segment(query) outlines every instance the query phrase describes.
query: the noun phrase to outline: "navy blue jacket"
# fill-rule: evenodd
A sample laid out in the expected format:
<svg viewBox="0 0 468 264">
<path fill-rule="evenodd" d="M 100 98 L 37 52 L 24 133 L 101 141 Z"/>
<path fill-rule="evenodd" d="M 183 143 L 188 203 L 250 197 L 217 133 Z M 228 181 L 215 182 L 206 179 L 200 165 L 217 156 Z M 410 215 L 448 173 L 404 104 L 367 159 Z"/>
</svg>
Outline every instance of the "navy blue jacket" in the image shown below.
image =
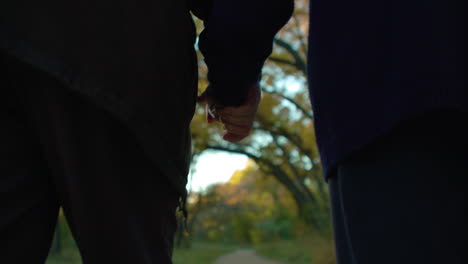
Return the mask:
<svg viewBox="0 0 468 264">
<path fill-rule="evenodd" d="M 400 122 L 420 113 L 447 108 L 468 112 L 468 93 L 464 85 L 464 0 L 353 0 L 311 0 L 310 18 L 309 65 L 309 86 L 315 122 L 316 134 L 325 174 L 331 176 L 337 164 L 353 152 L 386 133 Z M 285 0 L 214 0 L 215 4 L 209 23 L 220 25 L 218 30 L 225 32 L 214 36 L 206 36 L 208 64 L 213 59 L 210 78 L 214 86 L 229 78 L 240 77 L 239 71 L 246 76 L 245 81 L 251 81 L 258 72 L 258 65 L 263 62 L 258 56 L 270 53 L 271 33 L 289 15 L 291 3 Z M 213 51 L 209 49 L 214 46 L 215 38 L 223 36 L 223 49 Z M 217 92 L 228 94 L 232 98 L 235 91 L 228 85 L 220 86 Z M 252 45 L 245 46 L 233 39 L 233 35 L 243 41 L 247 39 Z M 241 58 L 228 61 L 229 66 L 218 62 L 227 57 Z M 246 51 L 254 56 L 247 58 L 242 55 Z M 243 91 L 238 88 L 237 95 L 242 97 Z M 228 50 L 230 55 L 221 53 Z M 217 71 L 218 66 L 223 70 Z"/>
</svg>

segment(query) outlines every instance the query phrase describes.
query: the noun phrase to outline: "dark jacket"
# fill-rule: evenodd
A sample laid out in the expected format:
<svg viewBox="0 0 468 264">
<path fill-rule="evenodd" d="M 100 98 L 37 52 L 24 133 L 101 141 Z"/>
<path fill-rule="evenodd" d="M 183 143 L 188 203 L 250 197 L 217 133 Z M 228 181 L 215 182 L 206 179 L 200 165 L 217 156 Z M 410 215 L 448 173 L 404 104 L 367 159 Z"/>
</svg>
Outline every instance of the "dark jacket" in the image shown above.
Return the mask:
<svg viewBox="0 0 468 264">
<path fill-rule="evenodd" d="M 108 110 L 128 125 L 139 139 L 144 140 L 144 146 L 159 167 L 170 178 L 181 194 L 185 194 L 189 160 L 190 141 L 189 124 L 193 115 L 197 90 L 197 69 L 194 49 L 195 31 L 187 0 L 141 0 L 129 1 L 91 0 L 69 1 L 47 0 L 42 1 L 22 0 L 1 0 L 0 5 L 0 49 L 54 76 L 62 81 L 71 89 L 85 95 L 98 105 Z"/>
<path fill-rule="evenodd" d="M 309 67 L 310 92 L 315 121 L 317 139 L 326 175 L 331 176 L 339 163 L 355 151 L 391 130 L 401 121 L 426 112 L 442 109 L 457 109 L 468 113 L 468 93 L 464 83 L 465 39 L 464 22 L 464 0 L 358 0 L 354 1 L 336 0 L 311 0 L 310 18 Z"/>
</svg>

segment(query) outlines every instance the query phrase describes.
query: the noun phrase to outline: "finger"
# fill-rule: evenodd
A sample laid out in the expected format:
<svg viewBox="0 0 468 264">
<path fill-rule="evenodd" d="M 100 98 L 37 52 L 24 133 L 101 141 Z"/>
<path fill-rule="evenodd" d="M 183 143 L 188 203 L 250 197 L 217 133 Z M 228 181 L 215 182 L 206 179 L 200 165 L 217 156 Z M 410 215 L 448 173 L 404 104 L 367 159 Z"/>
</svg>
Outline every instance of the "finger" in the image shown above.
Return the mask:
<svg viewBox="0 0 468 264">
<path fill-rule="evenodd" d="M 232 133 L 226 133 L 223 137 L 224 140 L 234 143 L 238 142 L 242 140 L 247 137 L 247 136 L 231 134 Z"/>
<path fill-rule="evenodd" d="M 252 128 L 254 121 L 254 117 L 246 118 L 238 118 L 230 117 L 220 116 L 220 122 L 223 123 L 224 126 L 228 128 L 232 127 L 236 127 L 250 130 Z"/>
<path fill-rule="evenodd" d="M 220 121 L 224 124 L 230 124 L 230 125 L 246 127 L 251 127 L 254 121 L 255 117 L 256 116 L 251 115 L 251 116 L 240 117 L 234 116 L 228 116 L 220 115 Z"/>
<path fill-rule="evenodd" d="M 224 123 L 224 129 L 225 129 L 227 133 L 229 133 L 241 136 L 246 136 L 250 134 L 251 126 L 238 126 Z"/>
</svg>

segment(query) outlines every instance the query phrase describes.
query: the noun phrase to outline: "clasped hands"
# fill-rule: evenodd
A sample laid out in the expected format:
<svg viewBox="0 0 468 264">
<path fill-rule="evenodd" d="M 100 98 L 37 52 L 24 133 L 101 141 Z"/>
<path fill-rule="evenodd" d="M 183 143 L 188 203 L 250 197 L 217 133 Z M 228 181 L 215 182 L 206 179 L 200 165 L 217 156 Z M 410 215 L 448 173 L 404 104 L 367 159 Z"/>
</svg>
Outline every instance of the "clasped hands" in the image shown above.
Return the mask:
<svg viewBox="0 0 468 264">
<path fill-rule="evenodd" d="M 206 114 L 206 118 L 209 123 L 219 122 L 223 124 L 225 132 L 223 136 L 224 140 L 235 143 L 245 138 L 250 134 L 261 97 L 261 91 L 259 85 L 254 85 L 249 90 L 245 103 L 239 106 L 223 106 L 217 103 L 215 99 L 210 97 L 206 92 L 199 96 L 197 101 L 200 103 L 205 103 Z"/>
</svg>

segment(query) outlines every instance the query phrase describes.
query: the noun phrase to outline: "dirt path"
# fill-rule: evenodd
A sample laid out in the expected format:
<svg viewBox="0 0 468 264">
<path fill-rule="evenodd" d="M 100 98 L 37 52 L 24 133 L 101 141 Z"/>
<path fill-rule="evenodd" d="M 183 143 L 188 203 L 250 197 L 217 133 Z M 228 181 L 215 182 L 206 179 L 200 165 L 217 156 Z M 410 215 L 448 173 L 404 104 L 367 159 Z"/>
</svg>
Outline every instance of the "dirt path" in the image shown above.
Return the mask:
<svg viewBox="0 0 468 264">
<path fill-rule="evenodd" d="M 213 263 L 216 264 L 284 264 L 282 263 L 265 259 L 256 255 L 254 250 L 246 249 L 242 249 L 235 251 L 236 252 L 221 257 Z"/>
</svg>

